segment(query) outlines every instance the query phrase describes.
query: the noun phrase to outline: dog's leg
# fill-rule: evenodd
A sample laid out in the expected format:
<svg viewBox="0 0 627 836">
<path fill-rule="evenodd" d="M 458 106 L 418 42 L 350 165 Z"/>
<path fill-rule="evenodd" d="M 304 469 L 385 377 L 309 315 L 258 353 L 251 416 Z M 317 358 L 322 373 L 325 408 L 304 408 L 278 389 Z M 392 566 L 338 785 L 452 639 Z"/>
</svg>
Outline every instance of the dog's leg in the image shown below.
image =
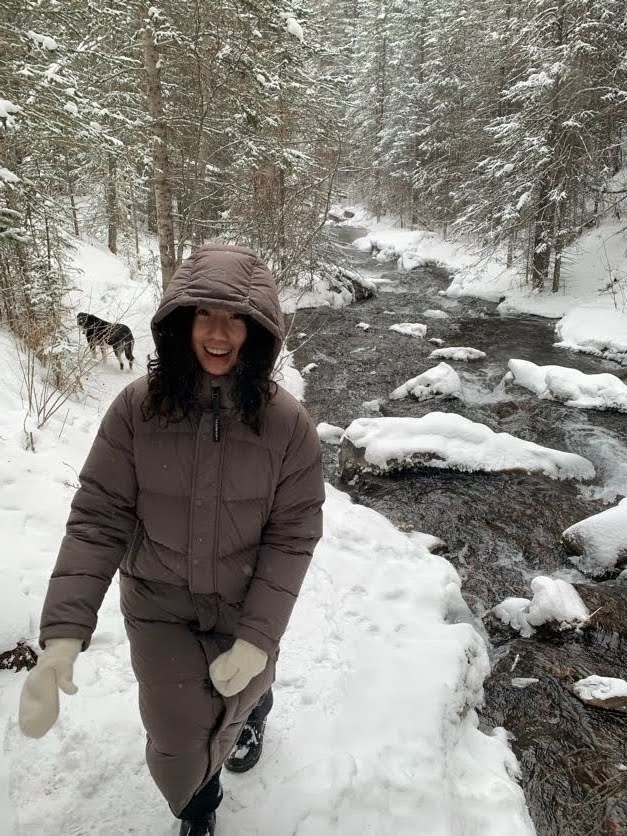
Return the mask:
<svg viewBox="0 0 627 836">
<path fill-rule="evenodd" d="M 134 357 L 133 355 L 134 341 L 131 336 L 125 343 L 124 348 L 124 352 L 127 359 L 129 365 L 129 369 L 132 370 L 133 366 Z"/>
<path fill-rule="evenodd" d="M 117 344 L 113 346 L 114 352 L 120 366 L 120 368 L 122 371 L 124 367 L 122 358 L 123 354 L 123 350 L 121 344 Z"/>
</svg>

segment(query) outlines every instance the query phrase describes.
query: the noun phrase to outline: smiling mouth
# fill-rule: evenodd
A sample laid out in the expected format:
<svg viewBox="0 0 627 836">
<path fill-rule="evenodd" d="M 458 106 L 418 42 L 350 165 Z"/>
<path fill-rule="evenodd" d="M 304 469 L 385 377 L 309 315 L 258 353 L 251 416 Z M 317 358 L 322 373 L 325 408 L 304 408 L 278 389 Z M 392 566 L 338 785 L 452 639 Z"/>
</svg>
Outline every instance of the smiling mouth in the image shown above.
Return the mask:
<svg viewBox="0 0 627 836">
<path fill-rule="evenodd" d="M 217 357 L 226 357 L 232 351 L 229 349 L 220 349 L 204 347 L 204 351 L 210 356 Z"/>
</svg>

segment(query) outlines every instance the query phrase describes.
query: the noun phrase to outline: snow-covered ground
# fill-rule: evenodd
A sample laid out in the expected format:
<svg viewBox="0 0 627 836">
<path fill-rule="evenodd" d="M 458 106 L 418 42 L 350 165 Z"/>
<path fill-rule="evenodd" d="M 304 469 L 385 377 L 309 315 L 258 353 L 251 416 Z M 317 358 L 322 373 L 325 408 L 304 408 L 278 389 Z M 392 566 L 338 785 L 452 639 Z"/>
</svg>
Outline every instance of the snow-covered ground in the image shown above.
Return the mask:
<svg viewBox="0 0 627 836">
<path fill-rule="evenodd" d="M 225 775 L 225 799 L 219 813 L 218 836 L 286 836 L 439 835 L 530 836 L 534 832 L 517 779 L 518 769 L 502 729 L 488 735 L 478 731 L 476 710 L 489 664 L 480 635 L 466 622 L 458 575 L 447 561 L 428 552 L 429 537 L 402 533 L 377 513 L 351 503 L 347 496 L 328 486 L 325 507 L 325 531 L 283 646 L 276 685 L 276 705 L 270 717 L 263 760 L 249 775 Z M 0 718 L 4 755 L 0 763 L 0 834 L 11 836 L 75 834 L 172 836 L 179 831 L 147 773 L 143 758 L 143 735 L 114 580 L 103 605 L 93 643 L 75 665 L 79 694 L 63 699 L 60 721 L 43 740 L 24 740 L 16 724 L 18 697 L 26 672 L 0 671 Z M 156 289 L 130 279 L 126 265 L 100 247 L 82 244 L 76 259 L 85 272 L 77 278 L 72 304 L 108 319 L 123 319 L 135 332 L 136 369 L 121 372 L 112 358 L 94 367 L 81 396 L 68 401 L 41 430 L 33 429 L 34 451 L 25 449 L 23 384 L 15 350 L 7 335 L 0 333 L 0 434 L 2 440 L 0 526 L 2 530 L 0 605 L 0 650 L 11 648 L 17 638 L 36 643 L 39 613 L 79 471 L 104 410 L 120 388 L 141 373 L 152 344 L 148 324 L 156 302 Z M 302 392 L 303 380 L 288 366 L 285 385 Z"/>
</svg>

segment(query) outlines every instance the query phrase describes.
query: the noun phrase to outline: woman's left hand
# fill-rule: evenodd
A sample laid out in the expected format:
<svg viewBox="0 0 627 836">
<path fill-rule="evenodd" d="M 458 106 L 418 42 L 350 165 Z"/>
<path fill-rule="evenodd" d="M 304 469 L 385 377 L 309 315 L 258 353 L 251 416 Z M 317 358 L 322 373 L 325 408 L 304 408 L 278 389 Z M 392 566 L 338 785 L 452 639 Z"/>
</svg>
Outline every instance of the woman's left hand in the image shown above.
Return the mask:
<svg viewBox="0 0 627 836">
<path fill-rule="evenodd" d="M 212 682 L 217 691 L 225 697 L 234 696 L 245 688 L 251 680 L 265 669 L 268 658 L 268 654 L 246 640 L 237 638 L 232 648 L 219 656 L 211 663 L 209 671 Z"/>
</svg>

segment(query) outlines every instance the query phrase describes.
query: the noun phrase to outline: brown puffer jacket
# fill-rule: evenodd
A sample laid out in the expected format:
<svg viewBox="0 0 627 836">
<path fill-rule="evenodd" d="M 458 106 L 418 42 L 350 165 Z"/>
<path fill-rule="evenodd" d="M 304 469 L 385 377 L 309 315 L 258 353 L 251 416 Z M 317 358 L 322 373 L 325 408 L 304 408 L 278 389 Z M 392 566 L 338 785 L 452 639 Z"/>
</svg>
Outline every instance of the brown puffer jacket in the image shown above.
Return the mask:
<svg viewBox="0 0 627 836">
<path fill-rule="evenodd" d="M 219 729 L 231 728 L 220 742 L 211 733 L 211 763 L 205 775 L 188 778 L 193 786 L 169 787 L 170 777 L 159 780 L 159 765 L 150 764 L 155 779 L 175 810 L 223 762 L 247 713 L 274 677 L 274 659 L 322 529 L 324 490 L 319 439 L 306 410 L 281 387 L 265 409 L 260 436 L 243 424 L 232 411 L 227 379 L 206 377 L 199 416 L 163 427 L 156 418 L 144 422 L 140 409 L 148 387 L 144 377 L 127 386 L 109 407 L 79 478 L 81 486 L 73 500 L 66 534 L 52 575 L 42 615 L 40 639 L 78 637 L 89 644 L 102 600 L 116 570 L 120 567 L 122 608 L 127 622 L 134 668 L 139 680 L 143 718 L 150 736 L 151 684 L 167 676 L 159 667 L 180 666 L 180 680 L 206 676 L 209 663 L 239 636 L 269 653 L 268 670 L 228 704 Z M 250 249 L 209 246 L 201 249 L 177 270 L 153 319 L 153 327 L 177 306 L 207 304 L 248 314 L 274 335 L 276 355 L 280 349 L 283 325 L 276 289 L 267 268 Z M 195 647 L 188 661 L 170 626 L 193 631 Z M 201 646 L 205 661 L 188 662 Z M 166 629 L 156 650 L 151 637 Z M 222 390 L 217 414 L 215 387 Z"/>
</svg>

